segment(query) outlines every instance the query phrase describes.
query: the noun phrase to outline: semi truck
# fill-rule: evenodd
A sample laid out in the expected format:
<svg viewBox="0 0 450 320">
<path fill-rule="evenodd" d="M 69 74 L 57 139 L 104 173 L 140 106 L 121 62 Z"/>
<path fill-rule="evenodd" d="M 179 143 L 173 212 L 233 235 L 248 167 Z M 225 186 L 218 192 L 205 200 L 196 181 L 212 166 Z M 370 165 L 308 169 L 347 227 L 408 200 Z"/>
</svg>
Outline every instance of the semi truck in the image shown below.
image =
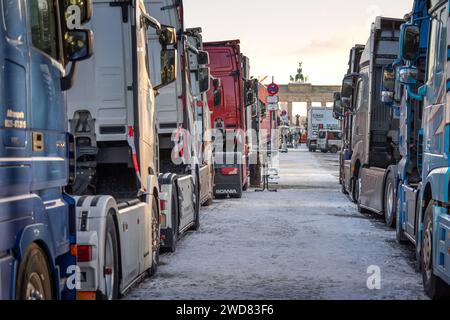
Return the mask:
<svg viewBox="0 0 450 320">
<path fill-rule="evenodd" d="M 402 158 L 398 166 L 398 188 L 396 200 L 397 216 L 397 238 L 399 242 L 410 241 L 415 244 L 418 266 L 422 273 L 424 289 L 427 295 L 434 299 L 450 298 L 450 249 L 449 178 L 450 174 L 449 161 L 450 117 L 448 95 L 449 91 L 448 80 L 448 49 L 449 1 L 435 1 L 415 0 L 412 12 L 407 17 L 407 21 L 402 28 L 400 44 L 400 61 L 395 65 L 396 85 L 389 92 L 394 98 L 394 104 L 400 106 L 401 123 L 400 132 L 400 149 Z"/>
<path fill-rule="evenodd" d="M 77 223 L 78 263 L 81 287 L 77 292 L 77 299 L 116 299 L 127 292 L 134 284 L 148 274 L 153 275 L 157 270 L 160 246 L 160 188 L 158 180 L 159 168 L 157 124 L 155 106 L 155 92 L 176 80 L 176 67 L 177 51 L 169 47 L 176 43 L 176 32 L 172 27 L 163 26 L 154 18 L 148 14 L 142 0 L 112 2 L 104 0 L 93 0 L 93 18 L 88 26 L 96 33 L 96 44 L 93 58 L 79 65 L 78 75 L 80 79 L 68 94 L 68 106 L 69 128 L 75 139 L 76 169 L 76 179 L 70 191 L 75 196 Z M 161 45 L 159 82 L 151 82 L 149 64 L 153 62 L 144 48 L 148 47 L 148 30 L 156 30 L 159 36 L 158 40 Z"/>
<path fill-rule="evenodd" d="M 210 84 L 209 55 L 205 52 L 192 45 L 184 28 L 183 1 L 178 1 L 174 4 L 173 0 L 155 1 L 145 0 L 146 9 L 161 23 L 173 27 L 177 32 L 177 42 L 172 46 L 178 50 L 177 71 L 177 80 L 159 91 L 155 101 L 157 115 L 159 162 L 159 181 L 161 185 L 162 213 L 161 238 L 161 249 L 175 252 L 177 239 L 188 230 L 198 230 L 200 226 L 201 186 L 200 172 L 204 173 L 210 168 L 203 165 L 201 151 L 198 147 L 199 138 L 198 125 L 202 120 L 198 115 L 197 104 L 198 98 L 209 90 Z M 157 31 L 148 33 L 149 41 L 150 72 L 152 80 L 159 82 L 160 74 L 160 48 Z M 203 193 L 209 193 L 212 183 L 205 183 Z"/>
<path fill-rule="evenodd" d="M 354 113 L 349 111 L 349 108 L 345 109 L 342 104 L 340 91 L 334 95 L 334 112 L 335 118 L 341 121 L 342 135 L 343 133 L 342 145 L 339 156 L 340 160 L 340 182 L 342 186 L 342 192 L 347 195 L 349 194 L 353 196 L 353 173 L 351 170 L 351 161 L 353 153 L 353 125 Z M 346 75 L 359 74 L 361 56 L 365 48 L 365 45 L 356 45 L 351 48 L 349 56 L 348 70 Z M 348 101 L 351 105 L 350 109 L 355 110 L 355 98 L 354 95 L 352 101 Z M 352 198 L 355 203 L 357 201 Z"/>
<path fill-rule="evenodd" d="M 243 193 L 248 187 L 248 168 L 247 164 L 248 148 L 246 141 L 246 112 L 244 96 L 244 66 L 243 57 L 241 53 L 239 40 L 229 40 L 231 41 L 212 42 L 204 43 L 204 48 L 209 54 L 211 61 L 210 67 L 212 76 L 221 80 L 221 102 L 215 105 L 213 94 L 208 95 L 209 106 L 213 109 L 211 121 L 214 132 L 214 149 L 215 171 L 214 194 L 216 198 L 223 198 L 228 196 L 241 199 Z"/>
<path fill-rule="evenodd" d="M 68 20 L 75 19 L 81 25 L 89 21 L 91 14 L 91 1 L 29 1 L 25 6 L 21 0 L 2 2 L 0 18 L 2 27 L 0 33 L 0 58 L 2 66 L 1 80 L 3 87 L 0 111 L 0 217 L 0 300 L 32 300 L 75 299 L 76 279 L 76 259 L 75 200 L 63 191 L 73 176 L 68 169 L 73 160 L 70 150 L 71 139 L 66 130 L 65 91 L 70 89 L 75 79 L 74 71 L 78 62 L 91 56 L 93 36 L 90 30 L 75 29 Z"/>
<path fill-rule="evenodd" d="M 341 96 L 341 101 L 353 114 L 352 154 L 350 164 L 353 198 L 357 202 L 359 212 L 372 211 L 384 216 L 387 226 L 395 227 L 395 216 L 393 208 L 393 195 L 397 184 L 396 175 L 396 166 L 400 160 L 399 147 L 399 117 L 383 94 L 385 85 L 392 84 L 382 79 L 392 77 L 391 65 L 398 58 L 400 27 L 404 20 L 378 17 L 372 25 L 370 36 L 361 57 L 359 74 L 350 74 L 344 78 Z M 352 99 L 356 102 L 351 106 Z"/>
<path fill-rule="evenodd" d="M 318 148 L 318 136 L 319 130 L 340 130 L 338 119 L 337 121 L 333 116 L 333 109 L 325 107 L 311 107 L 308 112 L 307 145 L 309 152 L 316 152 Z"/>
</svg>

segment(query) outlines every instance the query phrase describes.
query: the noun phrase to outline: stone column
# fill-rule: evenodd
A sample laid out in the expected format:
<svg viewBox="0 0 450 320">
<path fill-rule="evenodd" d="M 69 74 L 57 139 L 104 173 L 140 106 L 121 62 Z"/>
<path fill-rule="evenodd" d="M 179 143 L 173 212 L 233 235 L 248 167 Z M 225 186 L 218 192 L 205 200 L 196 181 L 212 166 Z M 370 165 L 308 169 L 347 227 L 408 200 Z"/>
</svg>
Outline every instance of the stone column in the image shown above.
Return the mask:
<svg viewBox="0 0 450 320">
<path fill-rule="evenodd" d="M 288 118 L 290 121 L 291 126 L 293 122 L 293 102 L 289 101 L 288 104 L 288 108 L 287 110 L 288 114 Z"/>
</svg>

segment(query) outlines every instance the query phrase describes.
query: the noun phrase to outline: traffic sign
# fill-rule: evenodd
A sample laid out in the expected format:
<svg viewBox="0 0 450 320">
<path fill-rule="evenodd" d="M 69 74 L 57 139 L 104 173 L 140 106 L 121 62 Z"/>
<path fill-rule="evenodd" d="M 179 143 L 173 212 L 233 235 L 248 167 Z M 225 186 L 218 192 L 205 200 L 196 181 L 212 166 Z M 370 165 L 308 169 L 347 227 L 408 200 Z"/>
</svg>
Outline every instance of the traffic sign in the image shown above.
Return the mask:
<svg viewBox="0 0 450 320">
<path fill-rule="evenodd" d="M 267 99 L 267 103 L 270 104 L 278 104 L 279 102 L 279 97 L 277 96 L 268 96 Z"/>
<path fill-rule="evenodd" d="M 277 104 L 268 104 L 268 110 L 271 111 L 278 111 L 279 109 L 279 105 Z"/>
<path fill-rule="evenodd" d="M 274 96 L 278 94 L 279 92 L 279 86 L 277 84 L 273 83 L 272 83 L 268 86 L 267 90 L 269 94 L 269 95 Z"/>
</svg>

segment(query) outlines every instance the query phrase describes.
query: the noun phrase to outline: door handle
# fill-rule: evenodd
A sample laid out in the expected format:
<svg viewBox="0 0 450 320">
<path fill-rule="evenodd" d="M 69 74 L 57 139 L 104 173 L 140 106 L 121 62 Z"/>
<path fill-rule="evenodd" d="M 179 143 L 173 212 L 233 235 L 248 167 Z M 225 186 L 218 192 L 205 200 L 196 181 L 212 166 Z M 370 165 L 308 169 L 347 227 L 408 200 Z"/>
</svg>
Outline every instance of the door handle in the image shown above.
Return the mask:
<svg viewBox="0 0 450 320">
<path fill-rule="evenodd" d="M 44 137 L 43 133 L 39 132 L 33 132 L 32 136 L 33 144 L 32 142 L 33 151 L 36 152 L 40 152 L 44 151 Z"/>
</svg>

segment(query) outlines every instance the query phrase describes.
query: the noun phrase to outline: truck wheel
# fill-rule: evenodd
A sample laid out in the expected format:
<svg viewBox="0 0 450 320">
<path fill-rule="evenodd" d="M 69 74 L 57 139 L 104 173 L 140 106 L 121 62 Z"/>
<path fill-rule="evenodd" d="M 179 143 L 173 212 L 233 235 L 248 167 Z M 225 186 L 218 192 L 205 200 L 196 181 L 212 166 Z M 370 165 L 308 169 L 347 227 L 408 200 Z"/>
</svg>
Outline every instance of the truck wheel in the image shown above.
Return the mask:
<svg viewBox="0 0 450 320">
<path fill-rule="evenodd" d="M 354 179 L 353 177 L 352 188 L 352 199 L 355 204 L 357 204 L 359 199 L 359 194 L 360 190 L 359 183 L 359 179 L 355 177 Z"/>
<path fill-rule="evenodd" d="M 431 201 L 426 210 L 424 222 L 424 230 L 422 234 L 421 245 L 421 260 L 423 283 L 425 292 L 431 299 L 435 300 L 448 299 L 450 296 L 450 287 L 441 279 L 434 274 L 433 265 L 433 235 L 434 230 L 433 215 L 434 203 Z"/>
<path fill-rule="evenodd" d="M 193 231 L 198 231 L 200 228 L 200 187 L 198 183 L 196 186 L 196 191 L 194 195 L 194 203 L 195 211 L 194 224 L 191 229 Z M 199 181 L 198 175 L 197 177 L 197 181 Z"/>
<path fill-rule="evenodd" d="M 52 290 L 53 282 L 50 275 L 50 270 L 46 255 L 42 249 L 37 244 L 31 244 L 27 250 L 19 267 L 17 281 L 17 285 L 16 300 L 53 300 L 53 294 Z"/>
<path fill-rule="evenodd" d="M 401 213 L 400 207 L 401 203 L 400 202 L 400 197 L 397 196 L 396 199 L 396 228 L 396 239 L 397 243 L 401 244 L 405 244 L 409 241 L 408 240 L 404 234 L 404 232 L 402 229 L 402 225 L 400 222 L 400 211 Z"/>
<path fill-rule="evenodd" d="M 203 206 L 207 207 L 212 205 L 213 201 L 213 195 L 211 195 L 208 199 L 203 205 Z"/>
<path fill-rule="evenodd" d="M 169 252 L 173 253 L 176 251 L 176 247 L 178 239 L 179 225 L 179 214 L 178 205 L 177 207 L 178 200 L 176 192 L 176 185 L 173 185 L 172 191 L 173 190 L 175 191 L 173 192 L 172 193 L 172 202 L 171 206 L 172 210 L 172 233 L 171 246 L 168 248 Z"/>
<path fill-rule="evenodd" d="M 338 150 L 337 146 L 333 146 L 330 148 L 330 152 L 333 154 L 335 154 L 339 151 Z"/>
<path fill-rule="evenodd" d="M 387 178 L 384 190 L 384 208 L 385 222 L 387 226 L 391 228 L 395 228 L 396 224 L 397 206 L 396 192 L 395 188 L 396 184 L 395 178 L 392 172 L 390 172 Z"/>
<path fill-rule="evenodd" d="M 152 265 L 148 275 L 152 276 L 156 274 L 158 268 L 160 253 L 160 224 L 159 213 L 157 204 L 157 200 L 155 197 L 153 202 L 152 209 L 152 252 Z"/>
<path fill-rule="evenodd" d="M 345 186 L 343 182 L 341 185 L 341 191 L 344 195 L 348 195 L 348 193 L 346 189 L 345 190 Z"/>
<path fill-rule="evenodd" d="M 119 298 L 119 272 L 118 245 L 116 228 L 114 220 L 111 212 L 107 215 L 106 224 L 105 243 L 104 264 L 104 269 L 103 274 L 105 285 L 105 291 L 104 296 L 106 300 L 115 300 Z"/>
</svg>

